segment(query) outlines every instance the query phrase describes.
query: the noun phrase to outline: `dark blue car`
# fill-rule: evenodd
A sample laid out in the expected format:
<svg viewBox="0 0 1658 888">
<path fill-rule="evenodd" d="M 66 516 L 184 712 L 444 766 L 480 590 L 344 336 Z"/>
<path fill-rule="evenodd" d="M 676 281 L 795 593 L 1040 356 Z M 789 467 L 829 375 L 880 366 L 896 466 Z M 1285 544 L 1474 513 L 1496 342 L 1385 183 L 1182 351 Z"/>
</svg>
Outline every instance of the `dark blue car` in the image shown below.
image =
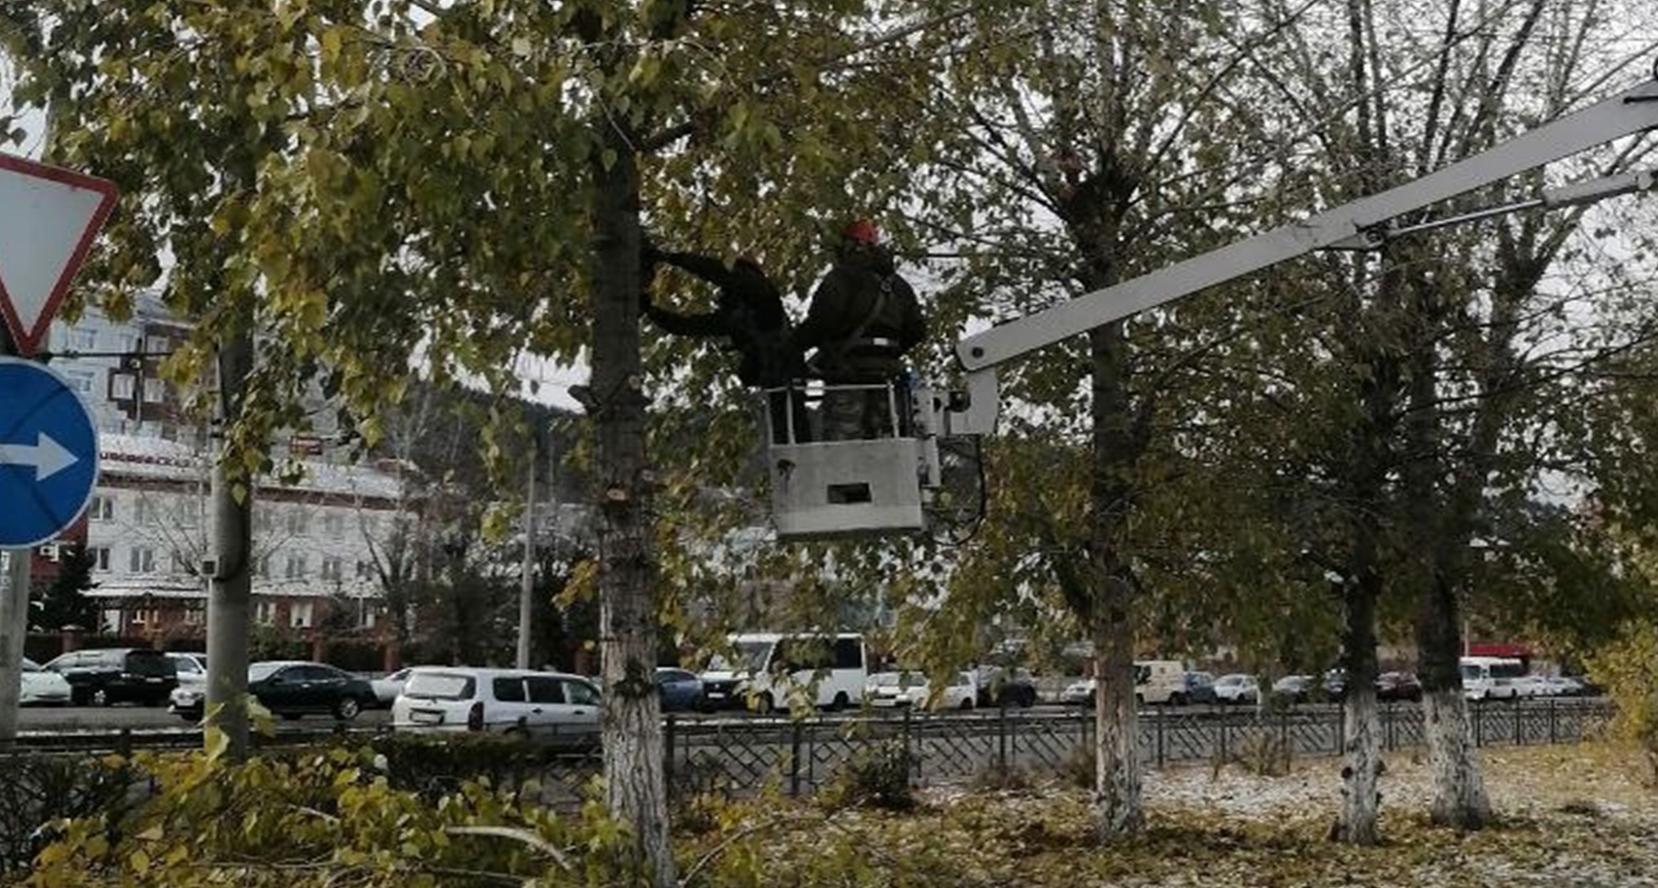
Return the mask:
<svg viewBox="0 0 1658 888">
<path fill-rule="evenodd" d="M 701 679 L 695 674 L 685 670 L 671 667 L 659 667 L 656 673 L 656 680 L 659 692 L 662 711 L 702 711 L 708 709 Z"/>
</svg>

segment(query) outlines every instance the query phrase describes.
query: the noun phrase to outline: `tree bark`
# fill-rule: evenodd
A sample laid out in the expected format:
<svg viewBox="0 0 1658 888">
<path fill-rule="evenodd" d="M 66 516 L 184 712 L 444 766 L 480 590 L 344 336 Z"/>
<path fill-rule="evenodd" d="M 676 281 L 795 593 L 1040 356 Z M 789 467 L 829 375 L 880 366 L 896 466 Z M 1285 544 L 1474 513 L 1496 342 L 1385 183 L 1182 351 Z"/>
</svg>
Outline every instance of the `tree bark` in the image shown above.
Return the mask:
<svg viewBox="0 0 1658 888">
<path fill-rule="evenodd" d="M 246 703 L 249 656 L 249 613 L 251 596 L 252 510 L 255 478 L 234 479 L 226 467 L 222 451 L 214 463 L 210 481 L 215 571 L 210 578 L 207 608 L 207 639 L 208 673 L 204 709 L 208 724 L 222 730 L 229 739 L 227 754 L 236 760 L 246 756 L 249 749 L 249 727 Z M 253 367 L 252 333 L 242 331 L 221 348 L 217 356 L 219 427 L 222 436 L 240 415 L 247 378 Z M 243 496 L 236 498 L 234 487 L 238 482 L 244 486 Z"/>
<path fill-rule="evenodd" d="M 1109 841 L 1139 832 L 1143 825 L 1133 658 L 1135 652 L 1134 583 L 1120 550 L 1120 539 L 1131 505 L 1134 467 L 1144 447 L 1143 431 L 1137 428 L 1129 405 L 1127 347 L 1121 322 L 1095 330 L 1090 336 L 1093 377 L 1092 419 L 1094 448 L 1091 487 L 1091 570 L 1096 588 L 1083 616 L 1094 629 L 1096 665 L 1096 776 L 1093 810 L 1096 831 L 1101 841 Z"/>
<path fill-rule="evenodd" d="M 633 831 L 635 861 L 640 882 L 663 888 L 677 884 L 670 837 L 659 705 L 654 679 L 658 644 L 657 569 L 652 550 L 651 479 L 645 458 L 645 398 L 642 392 L 638 313 L 641 237 L 638 170 L 628 142 L 604 124 L 600 143 L 610 145 L 616 156 L 608 170 L 597 167 L 591 219 L 595 238 L 592 303 L 594 329 L 591 389 L 601 491 L 599 537 L 602 673 L 605 690 L 602 725 L 605 787 L 609 812 Z"/>
</svg>

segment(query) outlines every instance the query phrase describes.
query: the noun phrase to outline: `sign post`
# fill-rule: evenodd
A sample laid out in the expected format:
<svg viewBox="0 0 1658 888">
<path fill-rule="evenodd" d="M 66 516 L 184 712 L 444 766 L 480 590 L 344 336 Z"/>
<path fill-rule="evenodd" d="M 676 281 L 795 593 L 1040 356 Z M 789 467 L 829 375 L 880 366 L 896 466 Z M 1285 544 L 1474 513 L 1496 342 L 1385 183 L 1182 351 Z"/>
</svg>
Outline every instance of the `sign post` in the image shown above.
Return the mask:
<svg viewBox="0 0 1658 888">
<path fill-rule="evenodd" d="M 70 285 L 116 201 L 116 189 L 112 182 L 0 153 L 0 319 L 5 329 L 0 331 L 0 549 L 6 556 L 5 584 L 0 589 L 0 743 L 16 736 L 29 607 L 30 559 L 33 546 L 50 540 L 76 522 L 90 498 L 97 479 L 98 448 L 95 423 L 77 394 L 56 374 L 26 360 L 37 352 Z"/>
</svg>

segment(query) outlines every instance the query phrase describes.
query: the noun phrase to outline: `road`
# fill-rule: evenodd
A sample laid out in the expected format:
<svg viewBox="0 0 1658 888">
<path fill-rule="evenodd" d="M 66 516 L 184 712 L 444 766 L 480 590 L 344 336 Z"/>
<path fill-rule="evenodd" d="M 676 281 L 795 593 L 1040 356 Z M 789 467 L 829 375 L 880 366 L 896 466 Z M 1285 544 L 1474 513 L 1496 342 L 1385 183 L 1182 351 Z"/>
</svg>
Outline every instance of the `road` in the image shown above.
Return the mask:
<svg viewBox="0 0 1658 888">
<path fill-rule="evenodd" d="M 151 730 L 162 728 L 187 728 L 193 724 L 161 707 L 147 707 L 132 705 L 116 705 L 107 707 L 25 707 L 20 712 L 19 731 L 25 734 L 71 731 L 113 731 L 122 729 Z M 361 713 L 351 724 L 354 728 L 374 728 L 389 721 L 389 710 L 369 710 Z M 325 728 L 334 721 L 330 716 L 308 716 L 296 721 L 277 720 L 279 726 L 294 725 L 310 729 Z"/>
</svg>

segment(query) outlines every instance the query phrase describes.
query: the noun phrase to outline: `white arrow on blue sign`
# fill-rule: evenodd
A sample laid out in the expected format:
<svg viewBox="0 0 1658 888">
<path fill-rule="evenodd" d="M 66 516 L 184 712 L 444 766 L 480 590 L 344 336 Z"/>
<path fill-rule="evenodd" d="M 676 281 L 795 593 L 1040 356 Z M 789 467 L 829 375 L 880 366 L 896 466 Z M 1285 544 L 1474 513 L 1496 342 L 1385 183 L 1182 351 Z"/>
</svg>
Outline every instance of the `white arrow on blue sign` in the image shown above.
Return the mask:
<svg viewBox="0 0 1658 888">
<path fill-rule="evenodd" d="M 16 358 L 0 357 L 0 474 L 0 547 L 27 547 L 50 541 L 75 523 L 91 499 L 98 477 L 98 439 L 96 426 L 86 405 L 66 381 L 42 365 Z"/>
</svg>

